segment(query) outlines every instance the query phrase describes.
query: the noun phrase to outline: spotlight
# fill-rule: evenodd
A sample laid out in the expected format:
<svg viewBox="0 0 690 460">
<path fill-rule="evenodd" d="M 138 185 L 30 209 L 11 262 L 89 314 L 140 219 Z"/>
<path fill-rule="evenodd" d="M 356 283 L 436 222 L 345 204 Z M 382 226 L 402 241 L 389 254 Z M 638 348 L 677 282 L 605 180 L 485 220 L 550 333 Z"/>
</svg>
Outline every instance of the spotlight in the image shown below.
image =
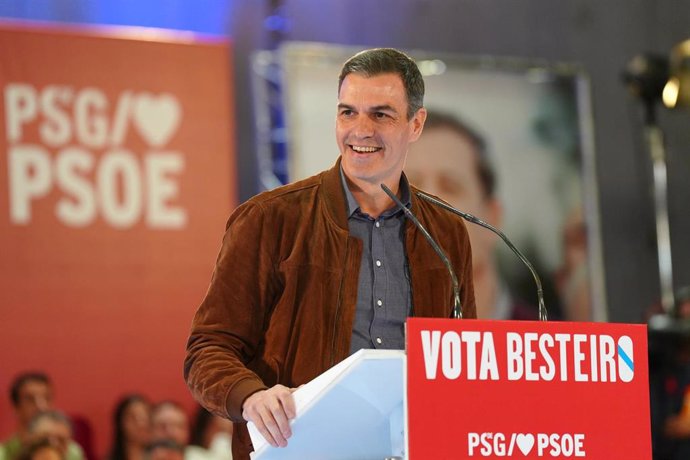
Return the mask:
<svg viewBox="0 0 690 460">
<path fill-rule="evenodd" d="M 668 108 L 686 108 L 690 107 L 690 38 L 678 44 L 672 49 L 670 57 L 670 77 L 663 90 L 663 99 L 664 105 Z"/>
</svg>

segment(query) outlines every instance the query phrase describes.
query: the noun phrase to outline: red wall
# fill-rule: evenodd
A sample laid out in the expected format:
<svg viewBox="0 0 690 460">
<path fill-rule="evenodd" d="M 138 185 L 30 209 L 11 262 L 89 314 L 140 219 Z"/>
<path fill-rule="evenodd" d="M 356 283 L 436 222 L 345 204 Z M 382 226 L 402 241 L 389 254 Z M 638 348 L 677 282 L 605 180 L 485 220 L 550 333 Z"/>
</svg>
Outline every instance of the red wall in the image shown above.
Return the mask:
<svg viewBox="0 0 690 460">
<path fill-rule="evenodd" d="M 181 377 L 185 343 L 193 313 L 204 295 L 229 211 L 236 205 L 229 44 L 144 30 L 73 30 L 0 24 L 0 229 L 0 389 L 5 392 L 15 374 L 26 370 L 41 369 L 53 377 L 57 407 L 67 412 L 87 417 L 95 430 L 98 454 L 103 454 L 110 442 L 110 415 L 117 399 L 127 392 L 141 392 L 153 400 L 176 399 L 192 410 L 192 401 Z M 15 426 L 7 392 L 0 399 L 0 437 L 8 436 Z"/>
</svg>

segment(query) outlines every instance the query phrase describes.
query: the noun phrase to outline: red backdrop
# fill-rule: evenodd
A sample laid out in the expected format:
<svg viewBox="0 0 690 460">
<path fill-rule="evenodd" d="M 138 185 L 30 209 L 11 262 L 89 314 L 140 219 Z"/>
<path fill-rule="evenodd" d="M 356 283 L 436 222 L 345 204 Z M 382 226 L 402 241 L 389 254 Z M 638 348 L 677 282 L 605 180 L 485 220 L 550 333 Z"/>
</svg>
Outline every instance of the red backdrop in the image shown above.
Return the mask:
<svg viewBox="0 0 690 460">
<path fill-rule="evenodd" d="M 193 404 L 181 377 L 186 336 L 194 311 L 204 295 L 229 211 L 236 205 L 229 45 L 225 42 L 137 29 L 80 30 L 6 24 L 0 25 L 0 252 L 0 390 L 0 437 L 5 438 L 15 427 L 6 391 L 13 377 L 22 370 L 41 369 L 53 378 L 58 408 L 88 417 L 95 429 L 98 454 L 104 453 L 110 441 L 110 415 L 117 398 L 128 392 L 142 392 L 153 400 L 177 399 L 192 411 Z"/>
<path fill-rule="evenodd" d="M 407 322 L 407 385 L 409 459 L 458 458 L 484 460 L 510 458 L 531 459 L 576 458 L 597 459 L 651 459 L 651 449 L 648 366 L 647 359 L 647 330 L 645 325 L 601 323 L 431 319 L 413 318 Z"/>
</svg>

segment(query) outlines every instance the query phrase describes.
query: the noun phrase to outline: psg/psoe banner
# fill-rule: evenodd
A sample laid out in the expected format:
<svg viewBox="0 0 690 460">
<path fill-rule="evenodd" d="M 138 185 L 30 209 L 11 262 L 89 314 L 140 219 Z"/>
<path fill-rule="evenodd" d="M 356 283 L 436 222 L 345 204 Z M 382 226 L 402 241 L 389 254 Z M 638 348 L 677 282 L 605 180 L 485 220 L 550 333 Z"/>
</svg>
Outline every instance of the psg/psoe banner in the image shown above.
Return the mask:
<svg viewBox="0 0 690 460">
<path fill-rule="evenodd" d="M 451 320 L 414 318 L 407 321 L 407 407 L 409 455 L 411 459 L 496 459 L 507 458 L 552 459 L 580 458 L 601 460 L 618 458 L 650 459 L 651 451 L 646 325 L 516 321 Z"/>
<path fill-rule="evenodd" d="M 96 427 L 99 441 L 108 442 L 107 423 L 116 398 L 125 392 L 138 391 L 156 398 L 188 399 L 180 373 L 190 321 L 206 290 L 226 220 L 236 201 L 230 45 L 224 41 L 148 29 L 88 28 L 0 23 L 0 307 L 2 330 L 0 387 L 4 392 L 14 374 L 30 369 L 46 370 L 54 379 L 60 407 L 104 424 Z M 5 398 L 1 398 L 0 413 L 11 413 Z M 0 438 L 11 428 L 2 422 Z"/>
</svg>

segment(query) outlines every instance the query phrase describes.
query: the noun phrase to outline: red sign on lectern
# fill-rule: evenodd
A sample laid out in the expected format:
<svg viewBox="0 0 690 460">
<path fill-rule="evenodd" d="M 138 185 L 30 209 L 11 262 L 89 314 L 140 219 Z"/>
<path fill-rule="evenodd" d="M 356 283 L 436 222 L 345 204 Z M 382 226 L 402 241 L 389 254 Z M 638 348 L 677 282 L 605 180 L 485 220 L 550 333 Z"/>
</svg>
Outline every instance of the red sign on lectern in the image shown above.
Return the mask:
<svg viewBox="0 0 690 460">
<path fill-rule="evenodd" d="M 414 318 L 407 321 L 407 397 L 408 451 L 410 459 L 501 459 L 505 458 L 548 459 L 578 458 L 593 459 L 649 459 L 651 452 L 646 325 L 518 321 L 448 320 Z"/>
</svg>

